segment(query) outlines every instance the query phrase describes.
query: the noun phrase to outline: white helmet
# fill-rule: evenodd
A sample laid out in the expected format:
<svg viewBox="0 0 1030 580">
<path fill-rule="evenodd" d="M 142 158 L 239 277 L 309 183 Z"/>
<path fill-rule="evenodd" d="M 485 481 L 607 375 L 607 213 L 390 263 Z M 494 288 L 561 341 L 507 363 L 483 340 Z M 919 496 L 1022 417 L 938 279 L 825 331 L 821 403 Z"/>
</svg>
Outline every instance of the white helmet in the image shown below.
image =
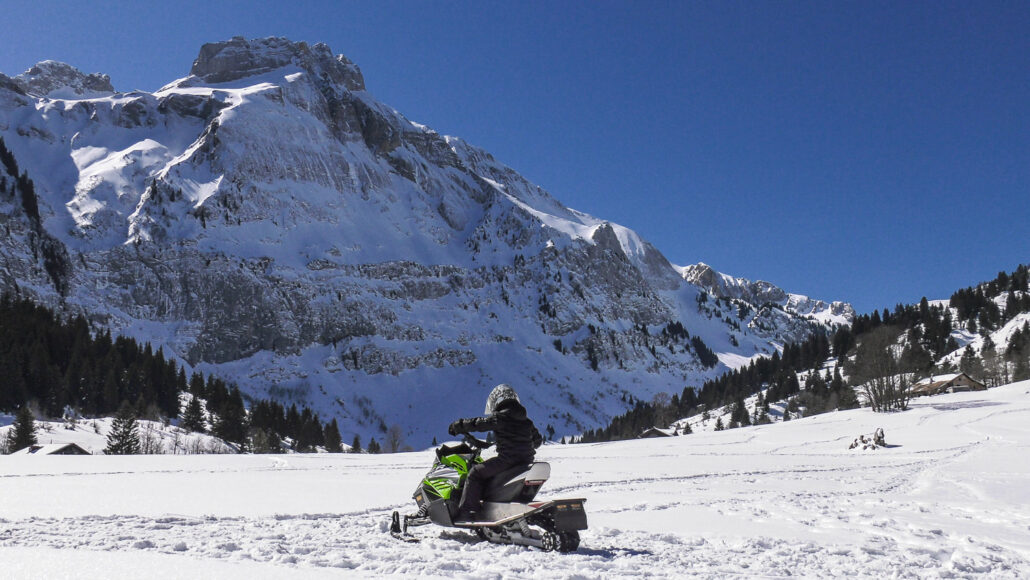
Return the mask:
<svg viewBox="0 0 1030 580">
<path fill-rule="evenodd" d="M 519 397 L 512 387 L 506 384 L 500 384 L 492 390 L 487 399 L 484 414 L 493 414 L 501 402 L 508 400 L 514 400 L 520 402 Z"/>
</svg>

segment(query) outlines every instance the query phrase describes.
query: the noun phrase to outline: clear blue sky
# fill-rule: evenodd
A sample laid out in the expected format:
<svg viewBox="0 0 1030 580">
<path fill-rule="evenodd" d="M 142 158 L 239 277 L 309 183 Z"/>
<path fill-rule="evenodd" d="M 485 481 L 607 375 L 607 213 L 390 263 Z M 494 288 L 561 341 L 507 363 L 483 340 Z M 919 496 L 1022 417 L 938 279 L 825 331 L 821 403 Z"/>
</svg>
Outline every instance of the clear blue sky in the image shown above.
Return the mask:
<svg viewBox="0 0 1030 580">
<path fill-rule="evenodd" d="M 238 35 L 324 42 L 362 67 L 369 91 L 413 120 L 480 145 L 573 208 L 632 227 L 679 265 L 703 261 L 724 272 L 773 283 L 818 298 L 851 301 L 861 313 L 926 296 L 937 299 L 1030 259 L 1030 2 L 446 2 L 231 2 L 217 1 L 105 2 L 19 0 L 3 2 L 0 72 L 14 76 L 41 59 L 62 60 L 88 72 L 105 72 L 118 90 L 153 89 L 187 74 L 201 44 Z"/>
</svg>

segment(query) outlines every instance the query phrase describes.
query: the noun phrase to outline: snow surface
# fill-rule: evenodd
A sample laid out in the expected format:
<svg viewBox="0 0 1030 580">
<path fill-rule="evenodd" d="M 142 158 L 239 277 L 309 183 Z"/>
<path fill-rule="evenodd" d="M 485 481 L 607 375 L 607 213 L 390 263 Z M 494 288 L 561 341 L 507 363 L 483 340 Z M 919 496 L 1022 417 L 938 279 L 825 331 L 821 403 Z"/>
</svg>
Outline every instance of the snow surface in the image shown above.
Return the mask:
<svg viewBox="0 0 1030 580">
<path fill-rule="evenodd" d="M 319 578 L 328 574 L 490 578 L 696 577 L 1027 578 L 1030 567 L 1030 381 L 982 391 L 917 398 L 908 412 L 881 415 L 862 408 L 771 425 L 669 438 L 586 445 L 548 445 L 539 457 L 552 463 L 552 477 L 541 496 L 586 498 L 590 529 L 583 532 L 580 551 L 566 555 L 485 543 L 468 533 L 429 526 L 415 530 L 424 538 L 421 544 L 402 544 L 385 534 L 390 511 L 411 509 L 410 494 L 430 463 L 431 451 L 388 455 L 2 457 L 0 463 L 0 555 L 6 577 Z M 852 439 L 882 426 L 889 447 L 870 451 L 847 450 Z"/>
</svg>

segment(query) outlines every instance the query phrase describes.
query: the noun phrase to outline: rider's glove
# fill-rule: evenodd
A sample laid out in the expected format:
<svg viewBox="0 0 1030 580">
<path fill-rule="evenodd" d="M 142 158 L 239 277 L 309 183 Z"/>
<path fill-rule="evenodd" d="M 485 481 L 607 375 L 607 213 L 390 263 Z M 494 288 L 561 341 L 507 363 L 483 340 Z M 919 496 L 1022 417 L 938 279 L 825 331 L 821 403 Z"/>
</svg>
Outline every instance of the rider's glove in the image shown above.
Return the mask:
<svg viewBox="0 0 1030 580">
<path fill-rule="evenodd" d="M 454 436 L 465 432 L 463 420 L 459 419 L 450 424 L 448 431 L 449 435 Z"/>
</svg>

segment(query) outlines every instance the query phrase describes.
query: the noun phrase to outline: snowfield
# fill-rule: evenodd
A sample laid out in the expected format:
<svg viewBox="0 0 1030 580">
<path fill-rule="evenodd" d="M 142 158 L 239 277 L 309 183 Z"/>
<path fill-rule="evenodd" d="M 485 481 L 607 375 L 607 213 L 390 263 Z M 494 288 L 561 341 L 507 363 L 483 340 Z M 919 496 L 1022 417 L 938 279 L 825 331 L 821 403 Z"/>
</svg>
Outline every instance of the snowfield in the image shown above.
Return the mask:
<svg viewBox="0 0 1030 580">
<path fill-rule="evenodd" d="M 396 576 L 487 578 L 704 577 L 1027 578 L 1030 572 L 1030 381 L 983 391 L 916 399 L 907 413 L 879 414 L 863 409 L 750 428 L 677 437 L 591 445 L 547 445 L 539 457 L 552 463 L 552 476 L 541 496 L 586 498 L 590 524 L 578 552 L 566 555 L 485 543 L 469 533 L 429 526 L 413 530 L 424 539 L 420 544 L 402 544 L 385 533 L 393 509 L 411 510 L 410 494 L 430 463 L 431 451 L 390 455 L 2 457 L 0 463 L 0 566 L 4 578 L 298 578 Z M 852 439 L 883 427 L 888 448 L 848 451 Z"/>
</svg>

